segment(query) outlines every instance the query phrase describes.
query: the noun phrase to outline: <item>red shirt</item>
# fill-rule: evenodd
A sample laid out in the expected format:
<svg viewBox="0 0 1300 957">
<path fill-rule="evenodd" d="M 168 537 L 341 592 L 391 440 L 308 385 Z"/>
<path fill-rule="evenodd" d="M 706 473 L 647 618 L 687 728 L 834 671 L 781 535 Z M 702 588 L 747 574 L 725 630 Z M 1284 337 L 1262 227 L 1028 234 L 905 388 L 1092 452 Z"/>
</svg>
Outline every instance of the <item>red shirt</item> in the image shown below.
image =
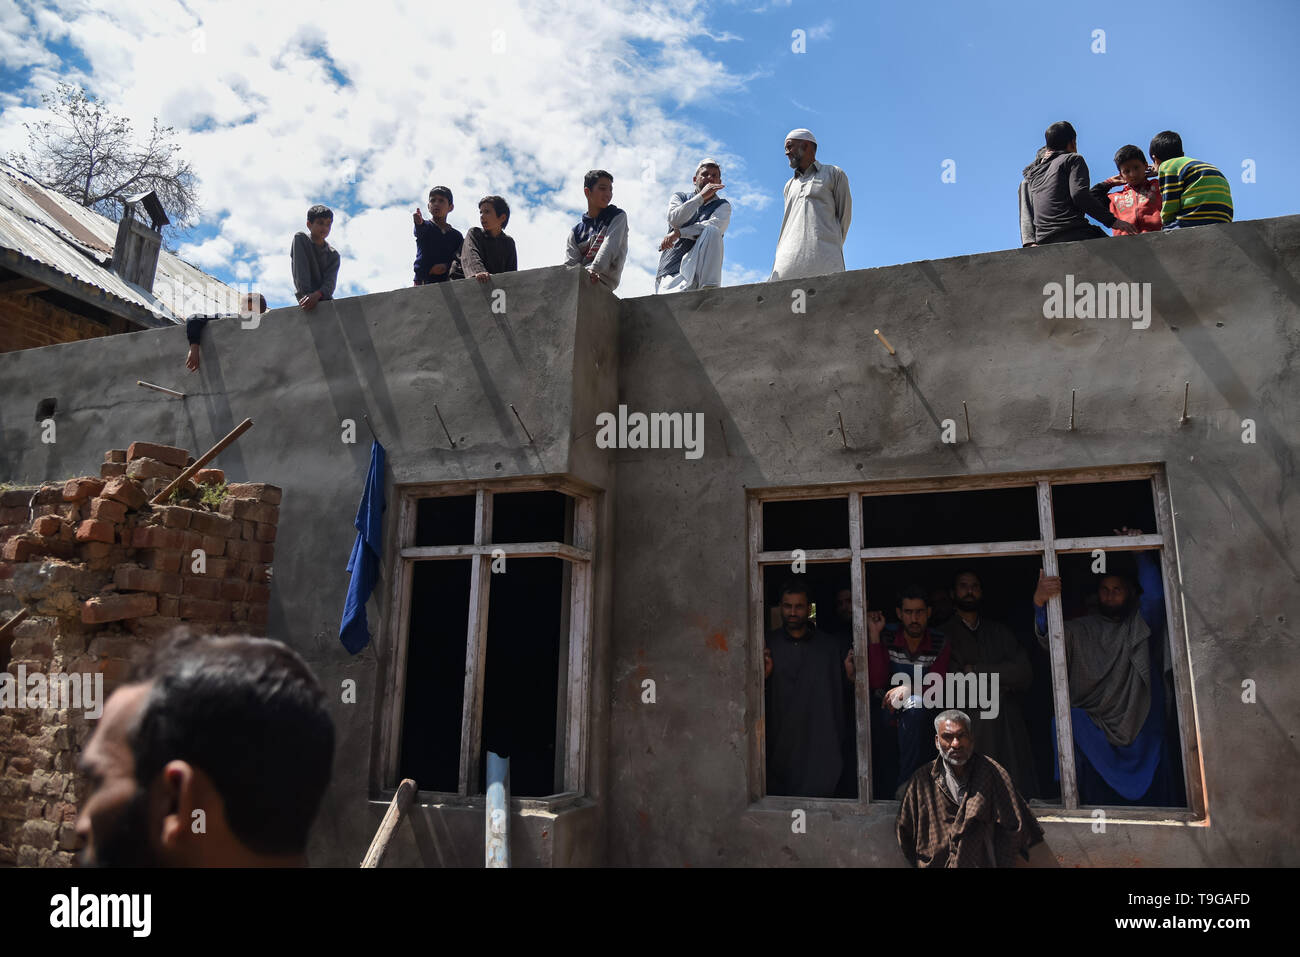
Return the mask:
<svg viewBox="0 0 1300 957">
<path fill-rule="evenodd" d="M 1142 191 L 1126 184 L 1121 191 L 1110 193 L 1108 197 L 1110 210 L 1116 218 L 1137 225 L 1139 232 L 1161 231 L 1162 227 L 1161 216 L 1161 195 L 1157 179 L 1148 179 Z M 1117 236 L 1122 235 L 1118 230 L 1112 230 L 1112 235 Z"/>
</svg>

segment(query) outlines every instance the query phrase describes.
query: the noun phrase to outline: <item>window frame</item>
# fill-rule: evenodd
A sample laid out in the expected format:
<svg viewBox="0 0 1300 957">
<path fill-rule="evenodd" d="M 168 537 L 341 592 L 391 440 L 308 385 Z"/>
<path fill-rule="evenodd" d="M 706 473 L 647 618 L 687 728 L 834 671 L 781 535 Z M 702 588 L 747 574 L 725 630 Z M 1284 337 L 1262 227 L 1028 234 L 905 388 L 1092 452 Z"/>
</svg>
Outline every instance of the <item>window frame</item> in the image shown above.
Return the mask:
<svg viewBox="0 0 1300 957">
<path fill-rule="evenodd" d="M 751 648 L 755 649 L 749 673 L 751 712 L 757 716 L 750 735 L 750 793 L 751 807 L 786 810 L 814 805 L 866 811 L 868 804 L 897 806 L 898 801 L 876 801 L 871 796 L 871 698 L 865 664 L 867 643 L 864 604 L 870 562 L 1015 555 L 1039 555 L 1046 575 L 1058 574 L 1058 555 L 1103 549 L 1109 552 L 1159 550 L 1165 606 L 1167 651 L 1172 667 L 1187 808 L 1155 808 L 1124 806 L 1081 806 L 1078 801 L 1064 646 L 1064 623 L 1060 595 L 1047 604 L 1050 659 L 1061 769 L 1061 804 L 1034 806 L 1039 821 L 1093 823 L 1092 811 L 1100 807 L 1112 823 L 1190 825 L 1207 823 L 1203 768 L 1199 749 L 1173 505 L 1163 462 L 1124 465 L 816 485 L 746 489 Z M 762 647 L 768 625 L 762 568 L 791 563 L 789 551 L 762 551 L 763 506 L 765 502 L 848 497 L 849 548 L 805 549 L 805 562 L 849 564 L 853 597 L 853 653 L 858 772 L 857 799 L 782 796 L 766 794 L 765 695 Z M 973 491 L 1011 487 L 1036 488 L 1040 538 L 1036 540 L 863 548 L 862 501 L 865 496 Z M 1112 483 L 1137 480 L 1150 480 L 1156 529 L 1151 535 L 1056 538 L 1051 493 L 1053 486 Z"/>
<path fill-rule="evenodd" d="M 568 618 L 561 651 L 567 676 L 557 689 L 557 739 L 564 741 L 556 756 L 556 792 L 543 797 L 513 798 L 513 807 L 557 810 L 580 801 L 588 792 L 594 570 L 597 508 L 603 491 L 564 474 L 513 479 L 399 484 L 394 487 L 397 515 L 392 545 L 386 550 L 391 558 L 390 605 L 386 617 L 392 639 L 381 656 L 380 741 L 371 790 L 381 800 L 391 799 L 398 785 L 405 702 L 412 574 L 416 562 L 471 558 L 465 672 L 457 792 L 418 790 L 417 800 L 448 806 L 484 807 L 486 795 L 474 793 L 478 775 L 478 755 L 482 745 L 483 700 L 492 555 L 498 549 L 507 559 L 553 557 L 567 562 L 568 592 L 563 614 Z M 491 543 L 493 500 L 495 494 L 552 490 L 569 496 L 572 519 L 566 531 L 572 542 Z M 473 543 L 433 546 L 415 546 L 418 503 L 423 498 L 476 495 Z"/>
</svg>

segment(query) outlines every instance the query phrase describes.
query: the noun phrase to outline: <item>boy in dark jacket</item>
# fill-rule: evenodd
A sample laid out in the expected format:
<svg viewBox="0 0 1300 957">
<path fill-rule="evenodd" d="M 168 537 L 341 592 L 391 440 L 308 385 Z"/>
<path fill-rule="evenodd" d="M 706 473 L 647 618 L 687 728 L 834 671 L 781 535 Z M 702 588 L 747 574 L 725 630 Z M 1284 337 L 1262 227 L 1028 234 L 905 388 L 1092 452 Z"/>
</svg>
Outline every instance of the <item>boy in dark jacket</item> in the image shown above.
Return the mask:
<svg viewBox="0 0 1300 957">
<path fill-rule="evenodd" d="M 1071 123 L 1062 121 L 1051 125 L 1045 132 L 1046 152 L 1025 170 L 1029 212 L 1033 224 L 1035 244 L 1065 242 L 1102 237 L 1106 234 L 1096 226 L 1086 222 L 1085 214 L 1122 233 L 1136 233 L 1136 227 L 1117 218 L 1091 193 L 1087 163 L 1077 151 L 1077 137 Z"/>
</svg>

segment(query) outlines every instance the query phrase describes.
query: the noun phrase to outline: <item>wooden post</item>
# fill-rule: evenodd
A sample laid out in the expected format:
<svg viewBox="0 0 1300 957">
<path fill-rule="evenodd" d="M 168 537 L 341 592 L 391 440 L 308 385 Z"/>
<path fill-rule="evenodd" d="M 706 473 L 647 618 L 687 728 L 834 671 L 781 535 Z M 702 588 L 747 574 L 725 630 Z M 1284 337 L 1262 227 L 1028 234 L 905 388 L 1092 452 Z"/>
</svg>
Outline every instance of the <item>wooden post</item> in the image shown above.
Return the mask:
<svg viewBox="0 0 1300 957">
<path fill-rule="evenodd" d="M 417 791 L 417 786 L 415 780 L 407 778 L 401 782 L 382 820 L 374 838 L 360 866 L 362 868 L 378 868 L 387 850 L 392 836 L 400 822 L 402 816 L 413 802 Z"/>
<path fill-rule="evenodd" d="M 162 503 L 177 488 L 195 474 L 253 425 L 251 418 L 247 418 L 228 434 L 187 468 L 165 488 L 150 500 L 150 504 L 155 505 Z"/>
</svg>

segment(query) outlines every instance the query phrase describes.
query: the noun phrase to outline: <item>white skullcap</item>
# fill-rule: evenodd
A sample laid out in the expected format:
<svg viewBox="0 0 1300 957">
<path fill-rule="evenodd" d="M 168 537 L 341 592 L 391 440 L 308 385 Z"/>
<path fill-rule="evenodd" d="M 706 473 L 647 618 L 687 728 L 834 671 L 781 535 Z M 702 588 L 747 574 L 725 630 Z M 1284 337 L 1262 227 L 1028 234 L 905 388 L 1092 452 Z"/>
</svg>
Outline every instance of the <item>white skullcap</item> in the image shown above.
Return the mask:
<svg viewBox="0 0 1300 957">
<path fill-rule="evenodd" d="M 785 138 L 787 140 L 802 140 L 810 142 L 816 145 L 817 141 L 812 132 L 807 129 L 799 128 L 790 131 Z"/>
<path fill-rule="evenodd" d="M 716 160 L 707 156 L 706 158 L 701 159 L 697 165 L 696 171 L 697 175 L 700 169 L 706 166 L 714 166 L 720 168 L 720 163 Z"/>
</svg>

